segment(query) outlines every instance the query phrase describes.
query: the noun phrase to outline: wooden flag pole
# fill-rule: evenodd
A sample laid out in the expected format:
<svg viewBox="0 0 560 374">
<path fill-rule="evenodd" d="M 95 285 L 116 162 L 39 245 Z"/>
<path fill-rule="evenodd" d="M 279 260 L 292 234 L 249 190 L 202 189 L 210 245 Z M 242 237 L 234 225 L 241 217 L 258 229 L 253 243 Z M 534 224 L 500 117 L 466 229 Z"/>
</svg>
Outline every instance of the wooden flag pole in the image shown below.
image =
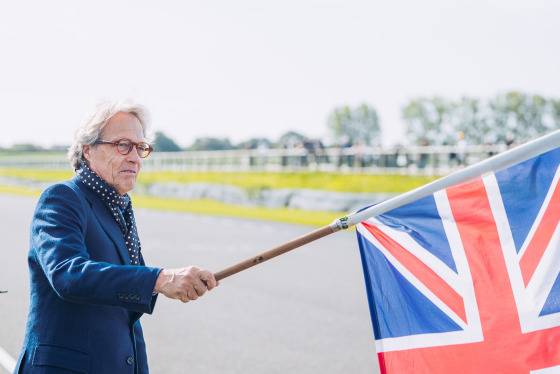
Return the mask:
<svg viewBox="0 0 560 374">
<path fill-rule="evenodd" d="M 447 176 L 363 210 L 348 215 L 338 219 L 330 224 L 254 257 L 215 273 L 216 280 L 220 280 L 311 242 L 333 233 L 353 226 L 367 219 L 397 208 L 432 194 L 440 190 L 472 180 L 490 172 L 497 172 L 524 161 L 554 149 L 560 147 L 560 129 L 554 132 L 460 170 Z"/>
</svg>

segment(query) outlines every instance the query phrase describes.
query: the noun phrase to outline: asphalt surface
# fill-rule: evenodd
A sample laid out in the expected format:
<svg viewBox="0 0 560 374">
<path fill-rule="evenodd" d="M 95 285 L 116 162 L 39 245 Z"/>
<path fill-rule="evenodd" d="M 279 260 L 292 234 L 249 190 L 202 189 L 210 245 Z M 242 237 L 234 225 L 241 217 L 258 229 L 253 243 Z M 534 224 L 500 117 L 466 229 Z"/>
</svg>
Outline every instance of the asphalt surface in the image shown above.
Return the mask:
<svg viewBox="0 0 560 374">
<path fill-rule="evenodd" d="M 152 373 L 284 373 L 379 373 L 376 353 L 357 241 L 353 230 L 331 235 L 223 280 L 220 286 L 200 299 L 186 304 L 160 296 L 153 315 L 145 315 L 142 319 Z M 135 213 L 144 255 L 148 265 L 169 268 L 194 265 L 217 271 L 284 243 L 312 231 L 314 227 L 251 220 L 137 209 Z M 29 282 L 26 262 L 29 226 L 36 199 L 0 194 L 0 290 L 9 290 L 7 294 L 0 294 L 0 347 L 14 358 L 18 356 L 23 338 L 28 305 Z M 0 366 L 0 373 L 8 372 Z"/>
</svg>

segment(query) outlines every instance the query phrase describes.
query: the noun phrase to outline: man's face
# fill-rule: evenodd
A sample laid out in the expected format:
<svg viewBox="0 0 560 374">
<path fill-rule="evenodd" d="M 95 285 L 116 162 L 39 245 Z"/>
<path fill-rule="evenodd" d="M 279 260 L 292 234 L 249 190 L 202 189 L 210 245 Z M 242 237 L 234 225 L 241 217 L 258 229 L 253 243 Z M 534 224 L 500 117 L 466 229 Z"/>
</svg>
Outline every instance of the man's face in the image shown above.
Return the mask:
<svg viewBox="0 0 560 374">
<path fill-rule="evenodd" d="M 142 164 L 141 159 L 137 152 L 137 148 L 133 147 L 131 152 L 127 155 L 123 155 L 118 152 L 116 145 L 110 144 L 99 144 L 95 146 L 84 146 L 83 150 L 85 159 L 88 160 L 90 169 L 103 179 L 110 185 L 115 188 L 121 196 L 133 189 Z M 111 118 L 105 126 L 101 133 L 100 140 L 111 141 L 115 141 L 123 139 L 128 139 L 136 143 L 145 141 L 141 124 L 135 116 L 129 113 L 119 112 Z"/>
</svg>

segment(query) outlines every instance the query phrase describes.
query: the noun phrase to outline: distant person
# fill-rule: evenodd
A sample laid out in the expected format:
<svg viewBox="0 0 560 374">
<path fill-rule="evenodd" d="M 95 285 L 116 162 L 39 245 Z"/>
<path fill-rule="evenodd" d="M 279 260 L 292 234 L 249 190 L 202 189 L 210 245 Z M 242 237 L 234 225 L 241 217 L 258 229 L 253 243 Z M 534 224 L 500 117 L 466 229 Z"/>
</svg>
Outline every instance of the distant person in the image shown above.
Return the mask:
<svg viewBox="0 0 560 374">
<path fill-rule="evenodd" d="M 422 169 L 426 167 L 429 161 L 429 154 L 422 150 L 421 149 L 418 159 L 418 168 Z M 419 146 L 422 147 L 427 147 L 429 146 L 429 142 L 427 139 L 423 138 L 419 140 Z"/>
<path fill-rule="evenodd" d="M 468 143 L 466 139 L 465 134 L 462 130 L 457 133 L 456 154 L 457 162 L 459 166 L 465 166 L 466 164 L 467 153 Z"/>
<path fill-rule="evenodd" d="M 366 148 L 366 143 L 363 141 L 358 141 L 352 147 L 355 159 L 355 166 L 363 168 L 364 167 L 365 167 L 368 160 L 366 152 L 367 146 Z"/>
<path fill-rule="evenodd" d="M 133 189 L 144 158 L 153 150 L 148 143 L 148 117 L 145 108 L 129 101 L 101 102 L 87 115 L 76 133 L 74 142 L 69 151 L 69 159 L 77 174 L 74 178 L 54 185 L 45 190 L 39 199 L 31 225 L 30 249 L 28 259 L 30 275 L 30 306 L 23 348 L 15 369 L 15 373 L 148 373 L 148 365 L 142 329 L 139 320 L 143 313 L 153 313 L 158 293 L 186 303 L 197 298 L 218 285 L 212 272 L 192 266 L 178 269 L 163 269 L 145 266 L 131 203 L 128 192 Z"/>
<path fill-rule="evenodd" d="M 515 147 L 515 138 L 514 134 L 510 133 L 508 133 L 506 137 L 505 144 L 508 149 L 513 147 L 514 145 Z"/>
</svg>

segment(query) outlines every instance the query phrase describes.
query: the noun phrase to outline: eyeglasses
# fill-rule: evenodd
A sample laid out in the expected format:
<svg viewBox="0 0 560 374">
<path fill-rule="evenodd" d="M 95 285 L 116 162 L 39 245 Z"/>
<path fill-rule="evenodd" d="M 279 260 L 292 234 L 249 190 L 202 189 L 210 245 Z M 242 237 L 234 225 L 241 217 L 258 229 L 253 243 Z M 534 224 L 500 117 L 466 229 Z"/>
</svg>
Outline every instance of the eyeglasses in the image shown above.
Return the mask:
<svg viewBox="0 0 560 374">
<path fill-rule="evenodd" d="M 128 139 L 121 139 L 116 141 L 109 141 L 99 140 L 94 143 L 97 144 L 111 144 L 116 145 L 118 152 L 124 155 L 128 155 L 132 150 L 134 146 L 136 146 L 137 152 L 140 158 L 144 158 L 148 156 L 154 149 L 147 143 L 143 142 L 135 143 Z"/>
</svg>

